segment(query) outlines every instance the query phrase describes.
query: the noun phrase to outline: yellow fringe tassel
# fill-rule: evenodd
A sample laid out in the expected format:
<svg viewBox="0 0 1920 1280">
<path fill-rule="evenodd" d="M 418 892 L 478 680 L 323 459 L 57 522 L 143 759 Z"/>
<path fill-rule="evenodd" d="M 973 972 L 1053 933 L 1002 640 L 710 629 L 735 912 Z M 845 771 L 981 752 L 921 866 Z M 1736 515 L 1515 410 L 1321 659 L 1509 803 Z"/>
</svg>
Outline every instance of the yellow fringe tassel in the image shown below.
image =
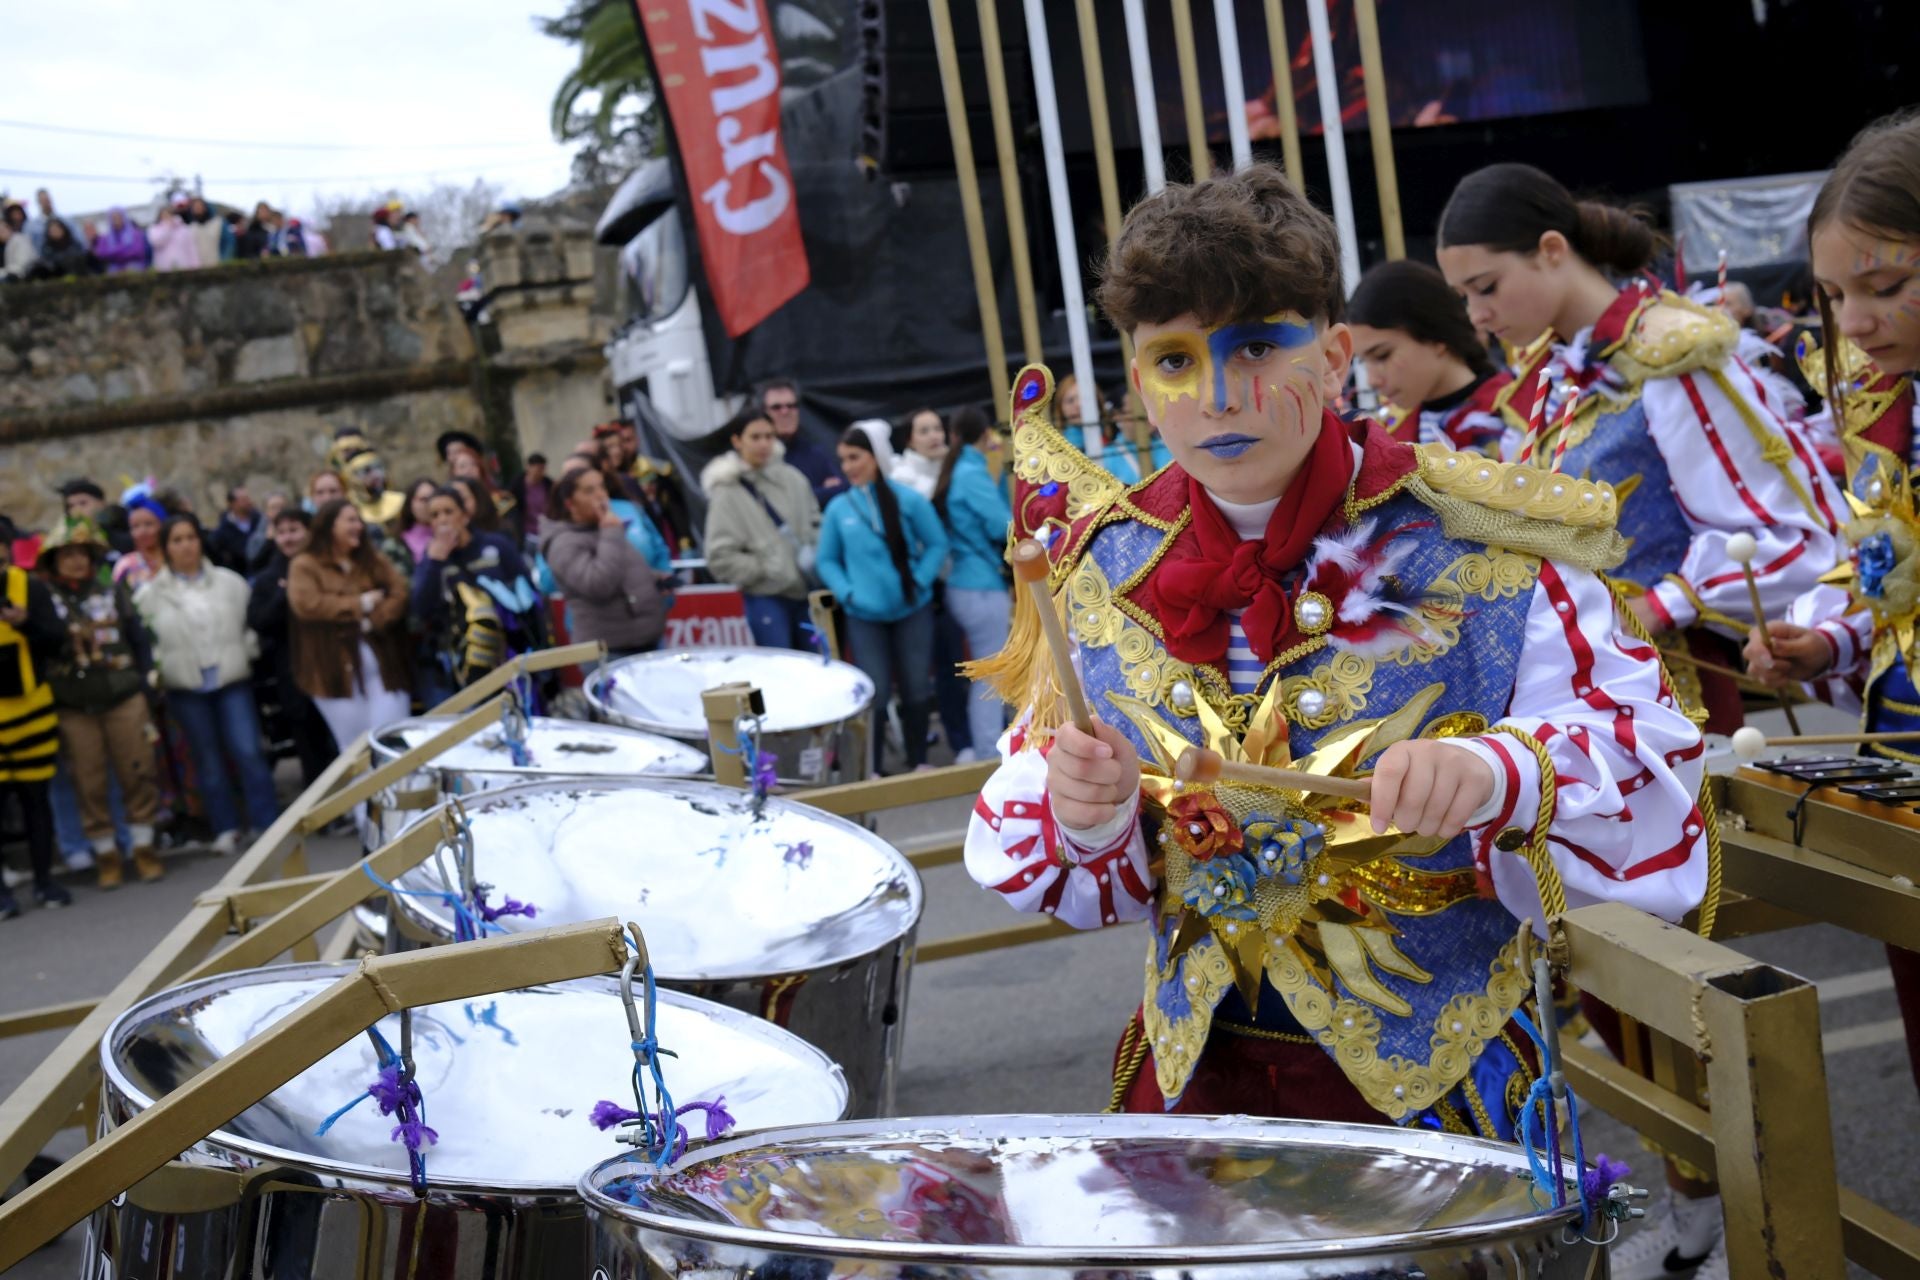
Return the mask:
<svg viewBox="0 0 1920 1280">
<path fill-rule="evenodd" d="M 1064 693 L 1059 686 L 1032 588 L 1020 583 L 1016 588 L 1008 641 L 997 654 L 962 664 L 960 671 L 970 679 L 987 682 L 1006 703 L 1029 714 L 1028 749 L 1037 746 L 1069 718 Z M 1052 596 L 1052 603 L 1065 627 L 1067 616 L 1063 594 Z"/>
</svg>

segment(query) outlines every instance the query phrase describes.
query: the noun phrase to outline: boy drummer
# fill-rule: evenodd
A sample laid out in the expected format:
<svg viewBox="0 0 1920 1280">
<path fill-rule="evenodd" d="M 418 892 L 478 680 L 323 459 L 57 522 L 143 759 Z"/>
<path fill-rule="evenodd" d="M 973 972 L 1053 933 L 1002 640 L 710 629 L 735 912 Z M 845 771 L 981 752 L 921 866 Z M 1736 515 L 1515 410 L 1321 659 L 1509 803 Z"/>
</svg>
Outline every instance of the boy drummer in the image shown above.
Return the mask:
<svg viewBox="0 0 1920 1280">
<path fill-rule="evenodd" d="M 1520 935 L 1550 907 L 1616 899 L 1674 920 L 1699 903 L 1708 875 L 1699 731 L 1678 707 L 1650 646 L 1622 629 L 1599 571 L 1621 558 L 1611 491 L 1567 476 L 1395 441 L 1370 423 L 1350 427 L 1327 410 L 1351 361 L 1334 228 L 1276 170 L 1261 166 L 1157 193 L 1131 211 L 1106 267 L 1099 302 L 1134 344 L 1133 382 L 1175 462 L 1138 485 L 1095 499 L 1043 422 L 1050 381 L 1034 368 L 1015 386 L 1017 468 L 1019 531 L 1043 537 L 1095 723 L 1089 735 L 1067 723 L 1032 625 L 983 669 L 1024 709 L 976 806 L 965 849 L 969 872 L 1020 910 L 1048 912 L 1079 928 L 1149 920 L 1145 1000 L 1122 1038 L 1113 1096 L 1120 1108 L 1416 1123 L 1510 1139 L 1531 1066 L 1508 1021 L 1530 994 Z M 1371 775 L 1370 817 L 1319 797 L 1229 787 L 1177 788 L 1168 775 L 1189 743 L 1252 762 Z"/>
</svg>

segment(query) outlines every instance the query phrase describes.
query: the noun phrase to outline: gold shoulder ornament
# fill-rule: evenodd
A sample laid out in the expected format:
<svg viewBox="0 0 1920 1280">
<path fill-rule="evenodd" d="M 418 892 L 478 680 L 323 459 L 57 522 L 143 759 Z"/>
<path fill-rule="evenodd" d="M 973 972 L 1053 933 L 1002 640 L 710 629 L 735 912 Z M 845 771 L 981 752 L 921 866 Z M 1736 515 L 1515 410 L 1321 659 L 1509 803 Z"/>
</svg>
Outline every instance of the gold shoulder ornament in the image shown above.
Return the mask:
<svg viewBox="0 0 1920 1280">
<path fill-rule="evenodd" d="M 1406 492 L 1441 515 L 1443 531 L 1450 537 L 1519 551 L 1598 572 L 1619 565 L 1628 548 L 1616 527 L 1620 501 L 1611 485 L 1529 465 L 1496 461 L 1479 454 L 1432 444 L 1418 446 L 1419 470 L 1408 479 Z"/>
<path fill-rule="evenodd" d="M 1714 368 L 1736 352 L 1740 326 L 1726 313 L 1665 290 L 1651 300 L 1632 325 L 1619 348 L 1609 360 L 1631 383 Z"/>
</svg>

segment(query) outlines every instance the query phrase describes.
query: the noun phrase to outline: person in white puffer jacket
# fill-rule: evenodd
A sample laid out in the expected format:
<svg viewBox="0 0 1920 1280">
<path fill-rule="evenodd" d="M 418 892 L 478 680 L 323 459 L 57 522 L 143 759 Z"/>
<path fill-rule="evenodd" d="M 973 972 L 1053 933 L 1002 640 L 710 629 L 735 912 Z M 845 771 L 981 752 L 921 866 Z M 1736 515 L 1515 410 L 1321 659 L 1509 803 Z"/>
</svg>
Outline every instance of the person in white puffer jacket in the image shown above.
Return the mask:
<svg viewBox="0 0 1920 1280">
<path fill-rule="evenodd" d="M 224 856 L 238 849 L 243 824 L 258 833 L 271 825 L 279 811 L 270 768 L 262 746 L 259 718 L 250 683 L 252 640 L 245 621 L 250 591 L 240 575 L 210 563 L 198 521 L 189 514 L 174 514 L 165 521 L 160 536 L 166 566 L 137 592 L 134 602 L 152 638 L 155 664 L 168 704 L 189 740 L 207 820 L 214 833 L 213 848 Z"/>
</svg>

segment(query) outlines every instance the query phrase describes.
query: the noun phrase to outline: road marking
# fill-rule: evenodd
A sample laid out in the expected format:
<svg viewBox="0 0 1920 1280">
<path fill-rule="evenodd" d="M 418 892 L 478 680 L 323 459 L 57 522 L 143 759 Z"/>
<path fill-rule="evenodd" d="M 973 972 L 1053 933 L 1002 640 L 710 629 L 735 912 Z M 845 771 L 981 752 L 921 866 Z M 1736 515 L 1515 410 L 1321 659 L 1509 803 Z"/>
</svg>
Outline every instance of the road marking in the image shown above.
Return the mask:
<svg viewBox="0 0 1920 1280">
<path fill-rule="evenodd" d="M 1890 989 L 1893 983 L 1891 971 L 1887 967 L 1841 975 L 1835 978 L 1818 980 L 1816 985 L 1821 1002 L 1841 1000 Z"/>
<path fill-rule="evenodd" d="M 1854 1050 L 1874 1047 L 1903 1040 L 1906 1034 L 1903 1019 L 1895 1018 L 1887 1020 L 1859 1025 L 1825 1033 L 1822 1038 L 1823 1052 L 1829 1056 Z"/>
</svg>

